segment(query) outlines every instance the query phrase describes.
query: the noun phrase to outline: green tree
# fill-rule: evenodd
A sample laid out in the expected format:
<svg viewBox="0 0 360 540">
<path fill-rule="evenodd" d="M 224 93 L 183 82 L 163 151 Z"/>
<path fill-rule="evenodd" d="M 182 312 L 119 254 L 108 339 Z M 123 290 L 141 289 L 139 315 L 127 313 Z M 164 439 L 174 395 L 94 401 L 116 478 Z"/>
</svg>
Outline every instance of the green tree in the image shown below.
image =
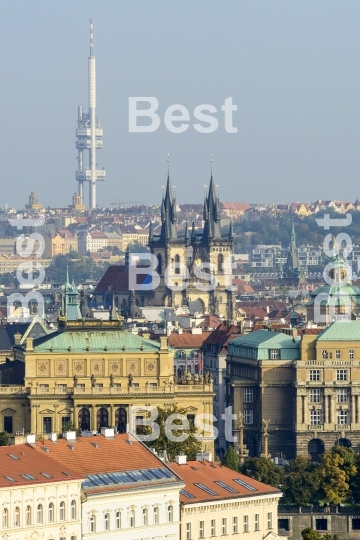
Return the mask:
<svg viewBox="0 0 360 540">
<path fill-rule="evenodd" d="M 298 456 L 288 464 L 284 469 L 283 494 L 281 501 L 282 504 L 289 505 L 299 505 L 301 506 L 318 502 L 318 494 L 320 486 L 320 478 L 317 469 L 318 466 L 309 462 L 309 459 L 304 456 Z"/>
<path fill-rule="evenodd" d="M 170 460 L 180 454 L 185 454 L 189 460 L 195 459 L 197 453 L 201 452 L 202 445 L 199 439 L 199 433 L 197 428 L 192 421 L 187 419 L 187 410 L 176 406 L 172 409 L 157 408 L 158 415 L 154 422 L 159 426 L 159 436 L 154 440 L 142 440 L 149 448 L 154 449 L 161 454 L 165 449 Z M 152 426 L 140 425 L 137 428 L 137 435 L 149 435 L 152 431 Z M 184 440 L 171 440 L 171 433 L 175 437 Z M 171 424 L 175 427 L 172 431 L 168 430 Z M 182 423 L 188 421 L 188 427 Z"/>
<path fill-rule="evenodd" d="M 321 463 L 317 469 L 319 475 L 320 487 L 320 491 L 325 499 L 330 502 L 337 504 L 341 503 L 344 498 L 350 494 L 350 480 L 346 471 L 344 468 L 345 460 L 338 452 L 330 451 L 322 455 Z"/>
<path fill-rule="evenodd" d="M 331 535 L 328 533 L 324 535 L 320 535 L 317 531 L 311 528 L 307 528 L 303 530 L 302 529 L 301 533 L 303 540 L 339 540 L 338 536 L 336 535 Z"/>
<path fill-rule="evenodd" d="M 249 458 L 239 467 L 239 471 L 244 474 L 257 480 L 263 482 L 272 486 L 277 487 L 283 484 L 284 477 L 284 473 L 281 467 L 274 464 L 270 459 L 264 458 Z"/>
<path fill-rule="evenodd" d="M 222 465 L 226 466 L 228 468 L 238 472 L 239 470 L 239 460 L 238 456 L 235 451 L 233 446 L 229 445 L 227 449 L 222 461 Z"/>
<path fill-rule="evenodd" d="M 8 441 L 9 435 L 8 433 L 4 431 L 5 432 L 0 432 L 0 446 L 6 446 L 8 445 Z"/>
<path fill-rule="evenodd" d="M 133 243 L 129 243 L 127 248 L 129 253 L 142 253 L 149 252 L 149 249 L 145 246 L 142 244 L 138 242 L 131 242 Z"/>
</svg>

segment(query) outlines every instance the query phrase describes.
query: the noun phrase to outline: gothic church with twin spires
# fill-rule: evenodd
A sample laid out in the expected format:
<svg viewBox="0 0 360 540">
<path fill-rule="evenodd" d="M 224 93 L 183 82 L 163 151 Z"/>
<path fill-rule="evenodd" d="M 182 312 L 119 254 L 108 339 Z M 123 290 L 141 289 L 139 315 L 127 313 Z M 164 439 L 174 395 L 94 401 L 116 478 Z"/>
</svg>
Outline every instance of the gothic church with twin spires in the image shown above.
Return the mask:
<svg viewBox="0 0 360 540">
<path fill-rule="evenodd" d="M 221 227 L 220 202 L 216 192 L 212 174 L 209 188 L 204 200 L 203 217 L 204 225 L 203 230 L 197 231 L 193 222 L 190 228 L 186 222 L 184 232 L 179 234 L 178 230 L 176 202 L 168 175 L 165 193 L 161 205 L 161 229 L 159 234 L 154 234 L 152 223 L 150 227 L 148 245 L 152 254 L 156 256 L 158 261 L 156 270 L 160 276 L 160 284 L 153 291 L 129 291 L 129 266 L 126 261 L 124 266 L 110 266 L 94 291 L 97 300 L 107 306 L 113 294 L 117 306 L 124 316 L 136 317 L 141 306 L 160 306 L 175 307 L 189 305 L 197 305 L 201 311 L 222 315 L 230 322 L 236 318 L 235 294 L 232 290 L 232 254 L 234 241 L 232 223 L 227 234 L 222 234 Z M 210 269 L 205 271 L 212 273 L 204 279 L 199 278 L 201 263 L 211 263 Z M 168 287 L 165 281 L 165 271 L 172 264 L 172 286 Z M 182 267 L 187 267 L 188 277 L 184 279 Z M 217 286 L 208 287 L 210 277 Z M 185 281 L 186 287 L 180 285 Z"/>
</svg>

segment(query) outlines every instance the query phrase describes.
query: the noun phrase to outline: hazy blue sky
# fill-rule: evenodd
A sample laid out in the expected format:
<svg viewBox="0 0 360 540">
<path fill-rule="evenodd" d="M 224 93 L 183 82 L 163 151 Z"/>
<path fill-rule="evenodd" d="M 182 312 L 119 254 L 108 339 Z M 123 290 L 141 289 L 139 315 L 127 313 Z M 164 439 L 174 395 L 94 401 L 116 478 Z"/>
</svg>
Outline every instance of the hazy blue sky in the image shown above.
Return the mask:
<svg viewBox="0 0 360 540">
<path fill-rule="evenodd" d="M 214 176 L 223 201 L 284 202 L 322 198 L 355 199 L 360 193 L 360 2 L 356 0 L 223 0 L 156 0 L 148 1 L 38 0 L 4 1 L 0 5 L 1 23 L 0 43 L 1 103 L 1 181 L 0 204 L 22 205 L 31 190 L 36 190 L 43 205 L 67 205 L 77 187 L 75 176 L 76 163 L 75 137 L 77 106 L 81 103 L 87 111 L 87 70 L 89 19 L 93 17 L 95 53 L 97 60 L 97 113 L 104 129 L 104 149 L 98 152 L 98 166 L 107 168 L 107 181 L 98 185 L 98 203 L 103 206 L 119 200 L 158 203 L 166 177 L 166 154 L 171 153 L 171 179 L 177 190 L 178 202 L 202 201 L 204 184 L 208 184 L 211 152 L 214 157 Z M 187 106 L 194 124 L 193 110 L 198 104 L 209 103 L 218 109 L 219 129 L 211 134 L 200 134 L 191 126 L 182 134 L 172 134 L 164 127 L 163 116 L 166 108 L 177 103 Z M 158 100 L 162 126 L 154 133 L 128 133 L 128 100 L 130 96 L 155 96 Z M 230 95 L 238 108 L 233 119 L 239 133 L 226 134 L 221 106 Z"/>
</svg>

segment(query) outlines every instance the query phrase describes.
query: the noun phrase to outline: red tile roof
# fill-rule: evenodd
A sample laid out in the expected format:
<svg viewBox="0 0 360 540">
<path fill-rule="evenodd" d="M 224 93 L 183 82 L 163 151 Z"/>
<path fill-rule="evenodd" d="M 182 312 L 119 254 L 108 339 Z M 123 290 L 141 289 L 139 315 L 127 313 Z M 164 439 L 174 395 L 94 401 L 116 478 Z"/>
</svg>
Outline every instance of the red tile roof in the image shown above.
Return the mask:
<svg viewBox="0 0 360 540">
<path fill-rule="evenodd" d="M 76 441 L 72 442 L 59 438 L 56 444 L 50 441 L 45 441 L 44 446 L 41 442 L 34 445 L 35 451 L 40 452 L 42 456 L 44 452 L 43 446 L 49 447 L 49 451 L 48 455 L 55 460 L 64 464 L 81 474 L 95 474 L 105 472 L 134 470 L 143 468 L 162 467 L 162 462 L 148 449 L 138 440 L 128 434 L 118 434 L 113 438 L 107 438 L 103 436 L 93 437 L 83 437 L 79 436 Z M 126 441 L 131 440 L 131 445 Z M 73 451 L 70 446 L 75 448 Z M 96 448 L 93 443 L 97 444 Z"/>
<path fill-rule="evenodd" d="M 212 332 L 202 332 L 202 334 L 193 334 L 188 331 L 183 331 L 183 333 L 179 334 L 176 332 L 172 332 L 168 338 L 168 346 L 174 346 L 176 349 L 181 348 L 200 348 L 203 343 L 208 337 Z"/>
<path fill-rule="evenodd" d="M 221 323 L 214 331 L 210 333 L 209 337 L 204 342 L 202 349 L 206 351 L 207 345 L 218 345 L 220 348 L 220 352 L 224 352 L 227 350 L 227 346 L 229 341 L 238 337 L 241 333 L 238 327 L 234 325 L 227 326 Z"/>
<path fill-rule="evenodd" d="M 187 504 L 197 503 L 200 501 L 213 501 L 221 499 L 231 499 L 235 498 L 257 496 L 267 494 L 273 494 L 280 495 L 280 490 L 236 472 L 217 463 L 211 463 L 207 461 L 187 461 L 186 465 L 179 465 L 173 462 L 169 463 L 170 468 L 185 481 L 186 485 L 184 490 L 193 496 L 193 498 L 188 498 L 180 492 L 180 504 Z M 232 493 L 214 482 L 219 481 L 236 490 L 236 493 Z M 209 494 L 195 484 L 201 484 L 214 491 L 216 495 Z M 235 482 L 234 479 L 238 479 L 254 489 L 248 489 L 242 485 Z"/>
<path fill-rule="evenodd" d="M 81 472 L 73 470 L 68 463 L 59 463 L 43 450 L 41 444 L 39 450 L 41 453 L 41 457 L 34 451 L 33 447 L 27 444 L 21 444 L 17 445 L 0 447 L 0 487 L 15 487 L 20 485 L 39 484 L 80 479 L 84 476 Z M 28 474 L 34 477 L 36 480 L 28 480 L 22 477 L 21 474 Z M 47 473 L 52 478 L 48 478 L 40 473 Z M 12 478 L 16 481 L 14 482 L 4 477 L 6 476 Z M 63 471 L 67 472 L 69 476 L 63 473 Z M 16 459 L 10 456 L 14 456 Z"/>
</svg>

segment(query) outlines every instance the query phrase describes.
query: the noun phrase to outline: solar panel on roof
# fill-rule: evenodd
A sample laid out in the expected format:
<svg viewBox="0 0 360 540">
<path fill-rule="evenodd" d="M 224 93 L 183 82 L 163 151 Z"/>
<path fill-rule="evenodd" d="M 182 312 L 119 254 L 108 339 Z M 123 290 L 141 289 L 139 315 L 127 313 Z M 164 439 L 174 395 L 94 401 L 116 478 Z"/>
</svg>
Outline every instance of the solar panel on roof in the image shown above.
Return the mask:
<svg viewBox="0 0 360 540">
<path fill-rule="evenodd" d="M 195 483 L 194 485 L 201 489 L 207 493 L 211 495 L 219 495 L 216 492 L 204 485 L 200 483 Z"/>
<path fill-rule="evenodd" d="M 251 491 L 257 491 L 257 489 L 244 481 L 241 479 L 238 478 L 234 479 L 235 482 L 241 485 L 247 489 Z"/>
</svg>

